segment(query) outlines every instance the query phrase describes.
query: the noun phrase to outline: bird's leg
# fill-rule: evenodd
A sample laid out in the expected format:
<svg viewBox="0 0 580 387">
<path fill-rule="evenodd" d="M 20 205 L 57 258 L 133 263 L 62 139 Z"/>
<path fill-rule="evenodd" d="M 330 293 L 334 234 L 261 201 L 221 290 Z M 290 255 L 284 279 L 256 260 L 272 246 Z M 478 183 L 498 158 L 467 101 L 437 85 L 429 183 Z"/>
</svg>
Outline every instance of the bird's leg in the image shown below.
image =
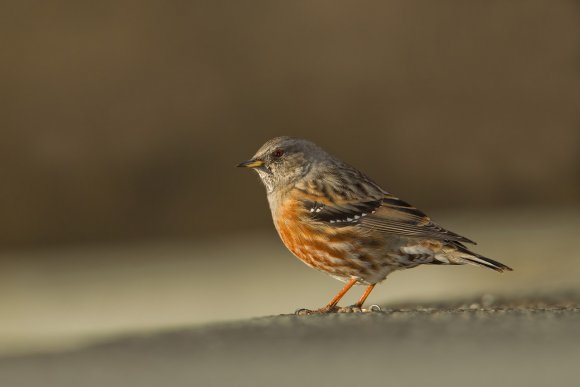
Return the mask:
<svg viewBox="0 0 580 387">
<path fill-rule="evenodd" d="M 336 311 L 338 312 L 343 313 L 348 313 L 363 312 L 362 307 L 364 303 L 374 288 L 376 284 L 372 284 L 367 287 L 365 291 L 358 301 L 353 305 L 346 307 L 340 308 Z"/>
<path fill-rule="evenodd" d="M 339 309 L 335 306 L 351 288 L 351 287 L 355 285 L 357 281 L 356 279 L 351 279 L 333 298 L 325 307 L 315 310 L 302 309 L 298 309 L 294 314 L 301 315 L 305 315 L 319 313 L 324 313 L 335 312 Z M 370 293 L 370 291 L 367 292 Z"/>
<path fill-rule="evenodd" d="M 368 286 L 363 294 L 360 298 L 355 305 L 356 306 L 360 308 L 362 308 L 363 305 L 366 300 L 374 288 L 376 284 L 372 284 Z"/>
<path fill-rule="evenodd" d="M 356 279 L 351 279 L 343 288 L 340 292 L 338 292 L 330 302 L 324 307 L 319 310 L 325 312 L 333 311 L 338 303 L 357 281 Z"/>
</svg>

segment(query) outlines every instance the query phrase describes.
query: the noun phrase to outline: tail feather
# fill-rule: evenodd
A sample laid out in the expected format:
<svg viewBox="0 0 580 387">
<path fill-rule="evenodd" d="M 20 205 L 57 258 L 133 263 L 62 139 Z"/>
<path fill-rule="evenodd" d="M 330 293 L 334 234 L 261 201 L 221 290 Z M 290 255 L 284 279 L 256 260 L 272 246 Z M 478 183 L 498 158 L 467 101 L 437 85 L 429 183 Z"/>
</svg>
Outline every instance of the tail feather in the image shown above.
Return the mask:
<svg viewBox="0 0 580 387">
<path fill-rule="evenodd" d="M 473 252 L 468 249 L 460 243 L 453 243 L 453 245 L 460 254 L 457 258 L 460 261 L 471 264 L 492 269 L 499 272 L 509 271 L 513 271 L 512 268 L 502 263 L 492 259 Z"/>
<path fill-rule="evenodd" d="M 489 258 L 479 255 L 475 255 L 471 257 L 463 257 L 464 260 L 471 264 L 489 268 L 499 272 L 510 271 L 514 271 L 511 267 Z"/>
</svg>

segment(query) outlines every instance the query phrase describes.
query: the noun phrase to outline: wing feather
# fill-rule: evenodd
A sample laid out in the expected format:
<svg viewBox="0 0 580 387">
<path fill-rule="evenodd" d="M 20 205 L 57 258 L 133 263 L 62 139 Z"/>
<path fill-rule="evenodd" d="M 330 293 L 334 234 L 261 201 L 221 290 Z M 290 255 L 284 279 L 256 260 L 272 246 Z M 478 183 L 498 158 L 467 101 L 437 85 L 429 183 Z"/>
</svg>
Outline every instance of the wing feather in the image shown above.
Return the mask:
<svg viewBox="0 0 580 387">
<path fill-rule="evenodd" d="M 309 211 L 312 219 L 316 221 L 328 223 L 338 227 L 357 225 L 364 228 L 375 230 L 388 234 L 393 234 L 411 237 L 426 238 L 447 241 L 475 243 L 469 239 L 446 229 L 433 222 L 430 217 L 408 203 L 384 192 L 384 198 L 372 200 L 352 200 L 339 203 L 323 204 L 313 201 L 306 201 L 304 204 Z"/>
</svg>

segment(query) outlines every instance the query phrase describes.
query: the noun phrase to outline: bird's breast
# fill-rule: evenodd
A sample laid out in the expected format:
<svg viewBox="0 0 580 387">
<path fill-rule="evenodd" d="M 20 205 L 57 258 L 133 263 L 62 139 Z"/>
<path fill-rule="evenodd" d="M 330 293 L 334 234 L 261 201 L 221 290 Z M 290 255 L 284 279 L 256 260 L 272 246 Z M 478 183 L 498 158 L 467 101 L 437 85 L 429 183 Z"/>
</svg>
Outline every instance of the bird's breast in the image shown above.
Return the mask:
<svg viewBox="0 0 580 387">
<path fill-rule="evenodd" d="M 353 277 L 364 278 L 371 272 L 379 269 L 378 257 L 368 250 L 369 245 L 366 240 L 369 236 L 361 235 L 361 230 L 355 226 L 337 228 L 312 220 L 309 213 L 299 200 L 288 198 L 279 204 L 273 212 L 275 226 L 285 246 L 297 257 L 309 266 L 326 272 L 334 276 L 347 279 Z"/>
</svg>

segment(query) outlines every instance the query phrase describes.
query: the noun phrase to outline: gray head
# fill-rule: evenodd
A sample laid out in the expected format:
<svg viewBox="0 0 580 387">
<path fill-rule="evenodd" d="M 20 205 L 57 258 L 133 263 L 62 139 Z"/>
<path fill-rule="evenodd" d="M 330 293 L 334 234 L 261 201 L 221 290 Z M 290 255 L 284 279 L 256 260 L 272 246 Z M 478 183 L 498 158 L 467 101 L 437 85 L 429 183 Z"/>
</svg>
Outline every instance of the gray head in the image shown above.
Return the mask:
<svg viewBox="0 0 580 387">
<path fill-rule="evenodd" d="M 250 160 L 240 163 L 237 167 L 242 167 L 253 168 L 259 175 L 266 188 L 268 193 L 291 186 L 301 178 L 307 175 L 315 163 L 331 158 L 331 156 L 315 144 L 307 140 L 283 136 L 274 138 L 266 142 L 256 153 Z"/>
</svg>

